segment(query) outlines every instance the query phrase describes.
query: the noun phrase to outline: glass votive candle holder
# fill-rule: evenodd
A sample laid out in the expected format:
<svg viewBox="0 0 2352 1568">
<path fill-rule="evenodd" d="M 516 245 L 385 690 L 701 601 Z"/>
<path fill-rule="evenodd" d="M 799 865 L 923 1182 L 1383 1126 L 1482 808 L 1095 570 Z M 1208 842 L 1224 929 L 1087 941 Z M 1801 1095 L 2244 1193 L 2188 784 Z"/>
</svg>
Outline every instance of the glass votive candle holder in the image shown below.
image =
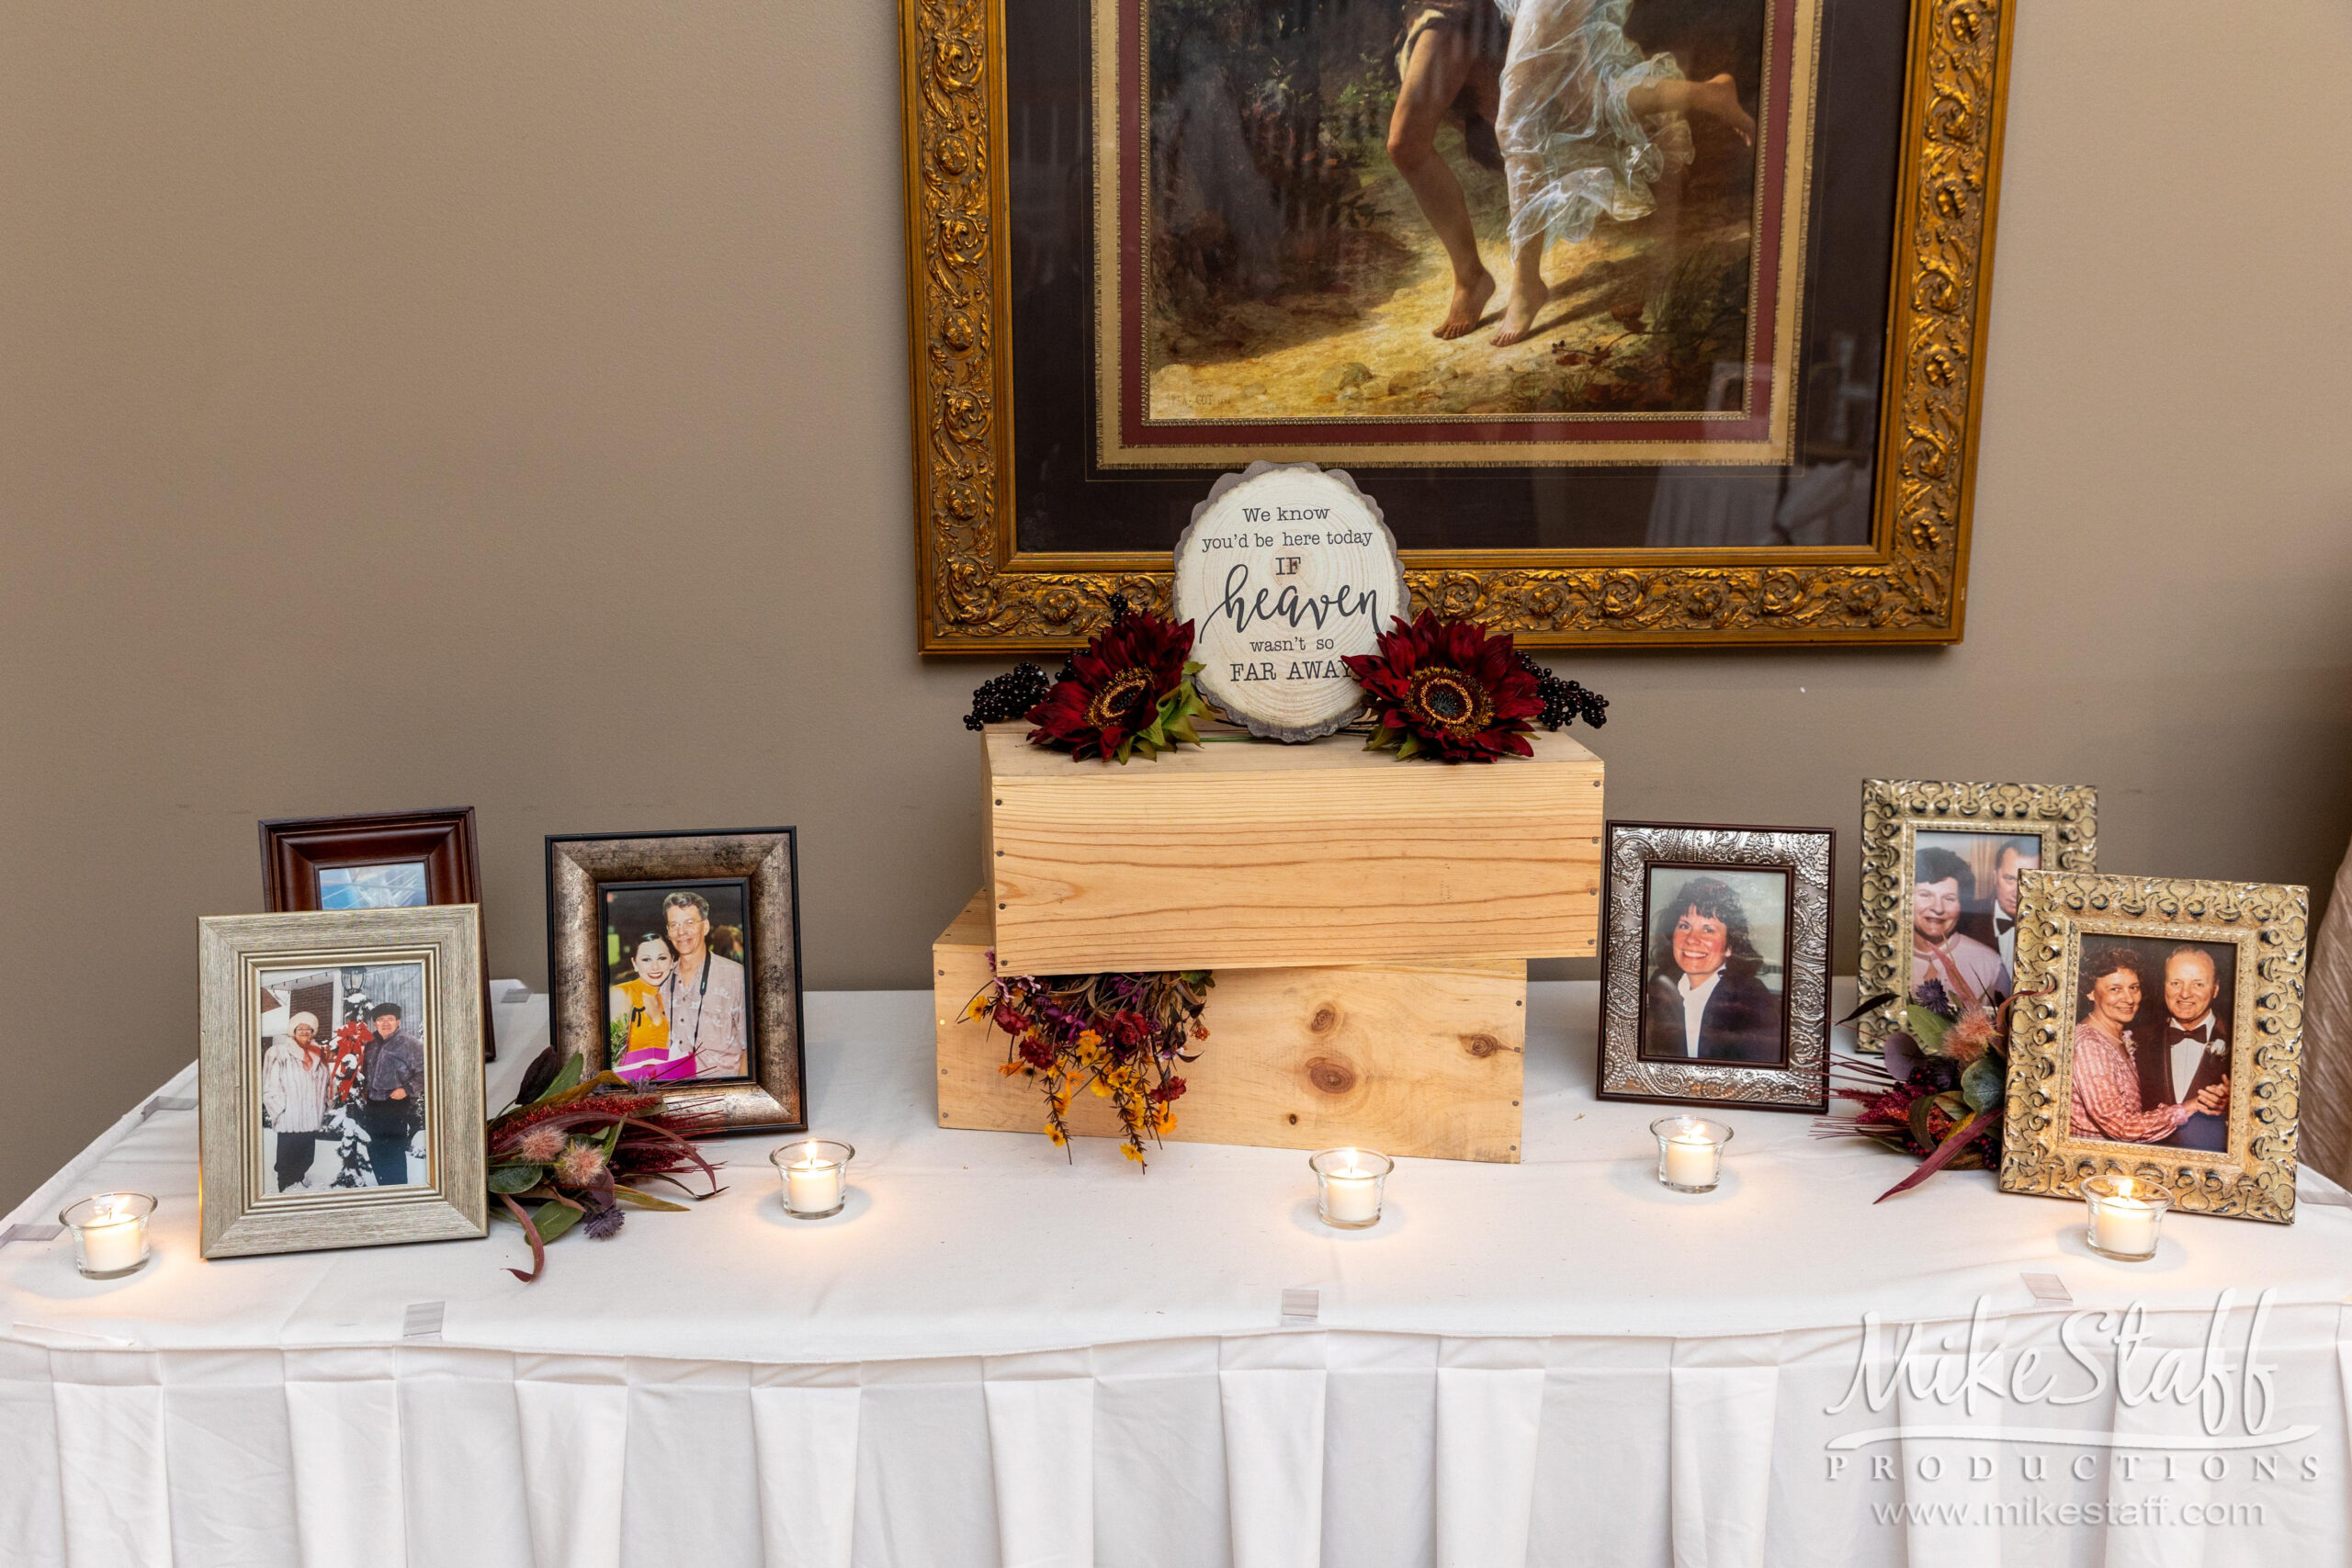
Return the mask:
<svg viewBox="0 0 2352 1568">
<path fill-rule="evenodd" d="M 774 1149 L 769 1156 L 779 1171 L 786 1213 L 798 1219 L 822 1219 L 841 1213 L 846 1199 L 846 1171 L 854 1151 L 851 1145 L 832 1140 L 813 1139 L 792 1142 Z"/>
<path fill-rule="evenodd" d="M 2106 1258 L 2122 1261 L 2141 1261 L 2153 1258 L 2156 1252 L 2162 1218 L 2173 1201 L 2169 1192 L 2154 1181 L 2109 1172 L 2086 1179 L 2079 1188 L 2088 1208 L 2087 1242 L 2092 1250 Z"/>
<path fill-rule="evenodd" d="M 1379 1222 L 1383 1207 L 1385 1178 L 1394 1169 L 1394 1161 L 1382 1153 L 1343 1146 L 1318 1152 L 1308 1162 L 1318 1181 L 1317 1216 L 1329 1226 L 1349 1229 L 1369 1228 Z"/>
<path fill-rule="evenodd" d="M 60 1222 L 74 1232 L 76 1267 L 85 1278 L 112 1279 L 133 1273 L 145 1265 L 150 1256 L 147 1223 L 158 1201 L 152 1196 L 132 1192 L 111 1192 L 94 1195 L 70 1205 L 60 1213 Z"/>
<path fill-rule="evenodd" d="M 1658 1144 L 1658 1180 L 1671 1190 L 1700 1194 L 1714 1190 L 1719 1183 L 1722 1151 L 1733 1135 L 1732 1129 L 1722 1123 L 1695 1116 L 1679 1115 L 1657 1119 L 1649 1125 Z"/>
</svg>

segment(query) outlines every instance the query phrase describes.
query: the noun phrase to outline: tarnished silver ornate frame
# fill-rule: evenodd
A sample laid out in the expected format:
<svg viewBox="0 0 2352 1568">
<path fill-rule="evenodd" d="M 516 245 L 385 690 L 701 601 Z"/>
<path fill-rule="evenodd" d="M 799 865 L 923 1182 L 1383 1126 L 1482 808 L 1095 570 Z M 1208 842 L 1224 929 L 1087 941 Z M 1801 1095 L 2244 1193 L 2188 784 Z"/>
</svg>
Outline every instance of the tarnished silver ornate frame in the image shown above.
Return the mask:
<svg viewBox="0 0 2352 1568">
<path fill-rule="evenodd" d="M 1603 976 L 1596 1089 L 1601 1099 L 1712 1105 L 1821 1113 L 1826 1109 L 1828 965 L 1835 833 L 1830 829 L 1611 821 L 1605 828 L 1606 891 L 1602 912 Z M 1789 959 L 1783 994 L 1788 1055 L 1784 1066 L 1644 1060 L 1639 1054 L 1648 936 L 1645 910 L 1647 871 L 1658 865 L 1787 872 Z"/>
<path fill-rule="evenodd" d="M 554 1043 L 583 1058 L 591 1075 L 609 1066 L 609 1043 L 605 1026 L 605 975 L 598 888 L 605 883 L 747 878 L 751 888 L 748 939 L 752 947 L 747 1005 L 753 1017 L 752 1071 L 746 1080 L 692 1081 L 664 1089 L 667 1095 L 716 1105 L 731 1131 L 800 1130 L 806 1126 L 801 974 L 797 901 L 797 834 L 791 827 L 720 832 L 552 836 L 547 839 L 551 1028 Z"/>
<path fill-rule="evenodd" d="M 2309 900 L 2305 887 L 2030 871 L 2020 880 L 2018 994 L 2047 988 L 2049 994 L 2020 1003 L 2012 1017 L 2001 1187 L 2005 1192 L 2079 1198 L 2082 1180 L 2107 1171 L 2162 1182 L 2180 1212 L 2292 1224 L 2295 1204 L 2300 1049 Z M 2229 1150 L 2216 1153 L 2075 1137 L 2071 1129 L 2073 1037 L 2083 948 L 2103 935 L 2227 943 L 2236 950 Z"/>
<path fill-rule="evenodd" d="M 1912 875 L 1917 831 L 1977 832 L 2004 837 L 2038 837 L 2042 844 L 2042 868 L 2083 873 L 2096 869 L 2097 791 L 2094 787 L 1869 779 L 1863 785 L 1858 987 L 1862 997 L 1907 992 L 1912 956 Z M 1896 1013 L 1883 1008 L 1863 1018 L 1858 1028 L 1858 1048 L 1874 1054 L 1898 1023 Z"/>
<path fill-rule="evenodd" d="M 202 1254 L 206 1258 L 483 1236 L 487 1230 L 487 1192 L 484 1185 L 483 1035 L 480 907 L 469 905 L 207 918 L 200 921 L 199 1182 Z M 425 1182 L 380 1193 L 369 1187 L 294 1194 L 265 1194 L 262 1184 L 258 970 L 292 967 L 422 963 L 424 973 L 425 1106 L 432 1128 Z"/>
<path fill-rule="evenodd" d="M 1867 549 L 1426 550 L 1407 556 L 1414 600 L 1516 635 L 1523 646 L 1951 642 L 1960 640 L 2014 0 L 1909 0 L 1910 25 L 1873 531 Z M 1012 653 L 1076 647 L 1108 623 L 1110 596 L 1164 612 L 1171 571 L 1165 553 L 1042 554 L 1019 547 L 1009 478 L 1012 443 L 1003 0 L 900 0 L 911 413 L 922 652 Z"/>
</svg>

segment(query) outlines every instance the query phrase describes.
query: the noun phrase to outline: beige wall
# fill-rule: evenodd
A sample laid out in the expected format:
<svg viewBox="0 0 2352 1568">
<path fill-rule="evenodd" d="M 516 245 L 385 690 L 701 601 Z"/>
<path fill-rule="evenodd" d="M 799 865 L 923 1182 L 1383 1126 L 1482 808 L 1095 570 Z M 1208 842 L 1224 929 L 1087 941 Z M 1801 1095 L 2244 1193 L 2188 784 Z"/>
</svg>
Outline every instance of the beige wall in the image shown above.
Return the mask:
<svg viewBox="0 0 2352 1568">
<path fill-rule="evenodd" d="M 256 818 L 470 803 L 480 807 L 494 972 L 542 978 L 544 832 L 794 823 L 803 829 L 807 971 L 816 987 L 918 986 L 927 942 L 970 891 L 977 850 L 970 742 L 956 720 L 983 667 L 914 658 L 894 15 L 884 0 L 193 5 L 21 0 L 0 14 L 0 931 L 7 998 L 0 1012 L 0 1203 L 11 1202 L 195 1051 L 195 917 L 257 908 Z M 2343 412 L 2352 388 L 2351 19 L 2338 0 L 2272 0 L 2253 13 L 2149 0 L 2043 0 L 2022 17 L 2011 103 L 1967 645 L 1949 651 L 1610 656 L 1571 665 L 1615 701 L 1602 750 L 1618 814 L 1853 827 L 1864 774 L 2091 781 L 2103 786 L 2103 863 L 2111 869 L 2324 883 L 2352 827 L 2352 446 Z M 628 584 L 653 561 L 701 607 L 690 623 L 642 615 Z"/>
</svg>

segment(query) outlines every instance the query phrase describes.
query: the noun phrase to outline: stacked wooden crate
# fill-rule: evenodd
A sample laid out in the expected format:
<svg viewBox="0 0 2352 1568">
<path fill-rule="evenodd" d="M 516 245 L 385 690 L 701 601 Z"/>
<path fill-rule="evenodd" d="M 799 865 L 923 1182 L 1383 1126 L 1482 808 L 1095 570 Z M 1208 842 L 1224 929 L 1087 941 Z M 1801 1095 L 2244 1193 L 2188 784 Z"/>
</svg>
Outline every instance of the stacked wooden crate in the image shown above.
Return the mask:
<svg viewBox="0 0 2352 1568">
<path fill-rule="evenodd" d="M 1311 1147 L 1352 1144 L 1403 1155 L 1506 1161 L 1518 1160 L 1528 958 L 1590 955 L 1597 942 L 1603 772 L 1600 760 L 1567 735 L 1538 734 L 1533 759 L 1466 766 L 1399 761 L 1342 738 L 1299 747 L 1226 739 L 1120 768 L 1029 746 L 1019 724 L 984 731 L 984 887 L 934 946 L 940 1123 L 955 1127 L 1036 1130 L 1042 1118 L 1034 1082 L 998 1073 L 1009 1043 L 987 1023 L 963 1015 L 990 973 L 1041 974 L 1212 969 L 1203 1060 L 1188 1066 L 1173 1140 Z M 1080 1133 L 1114 1134 L 1108 1108 L 1086 1096 L 1072 1111 Z"/>
</svg>

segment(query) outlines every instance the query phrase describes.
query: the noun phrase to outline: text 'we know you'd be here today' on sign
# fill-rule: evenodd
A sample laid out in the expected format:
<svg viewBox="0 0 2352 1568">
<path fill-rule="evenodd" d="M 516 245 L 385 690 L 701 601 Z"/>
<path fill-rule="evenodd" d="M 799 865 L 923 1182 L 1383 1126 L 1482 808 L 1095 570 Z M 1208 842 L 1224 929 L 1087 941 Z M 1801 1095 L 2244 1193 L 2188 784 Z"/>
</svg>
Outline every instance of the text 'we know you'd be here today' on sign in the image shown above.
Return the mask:
<svg viewBox="0 0 2352 1568">
<path fill-rule="evenodd" d="M 1172 598 L 1175 616 L 1195 626 L 1194 657 L 1204 667 L 1194 680 L 1202 696 L 1255 734 L 1288 740 L 1306 740 L 1340 728 L 1362 708 L 1363 693 L 1342 660 L 1372 652 L 1392 617 L 1409 615 L 1403 570 L 1393 538 L 1376 505 L 1344 471 L 1262 462 L 1218 479 L 1179 541 L 1175 555 Z"/>
</svg>

